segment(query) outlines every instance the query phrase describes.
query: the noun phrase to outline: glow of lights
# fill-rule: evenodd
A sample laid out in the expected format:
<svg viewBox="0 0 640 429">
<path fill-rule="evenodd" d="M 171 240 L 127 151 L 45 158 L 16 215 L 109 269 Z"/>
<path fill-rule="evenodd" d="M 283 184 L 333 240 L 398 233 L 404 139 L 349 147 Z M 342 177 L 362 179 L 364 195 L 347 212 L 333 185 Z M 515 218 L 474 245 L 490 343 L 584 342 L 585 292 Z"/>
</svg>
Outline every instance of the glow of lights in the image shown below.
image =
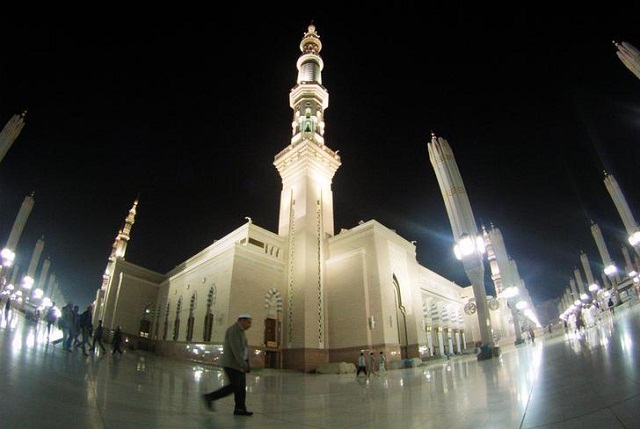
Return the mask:
<svg viewBox="0 0 640 429">
<path fill-rule="evenodd" d="M 511 287 L 507 287 L 503 292 L 504 297 L 508 299 L 512 298 L 518 295 L 519 293 L 519 289 L 515 286 L 509 286 Z"/>
<path fill-rule="evenodd" d="M 42 305 L 45 307 L 50 307 L 52 306 L 52 302 L 49 297 L 45 297 L 42 302 Z"/>
<path fill-rule="evenodd" d="M 617 271 L 617 267 L 615 265 L 611 264 L 604 268 L 604 273 L 608 276 L 614 275 Z"/>
<path fill-rule="evenodd" d="M 636 271 L 632 269 L 628 274 L 628 277 L 632 278 L 638 275 L 638 273 Z"/>
<path fill-rule="evenodd" d="M 29 276 L 25 276 L 23 279 L 22 284 L 23 288 L 28 289 L 29 289 L 33 286 L 34 282 L 34 279 Z"/>
<path fill-rule="evenodd" d="M 6 289 L 10 291 L 14 290 L 14 285 L 12 284 L 8 284 L 6 287 Z"/>
<path fill-rule="evenodd" d="M 640 231 L 637 231 L 635 232 L 629 236 L 628 240 L 631 245 L 634 246 L 635 246 L 640 243 Z"/>
<path fill-rule="evenodd" d="M 580 306 L 581 302 L 580 300 L 576 300 L 575 299 L 574 304 L 576 307 Z"/>
<path fill-rule="evenodd" d="M 200 381 L 202 378 L 203 374 L 203 370 L 201 369 L 196 369 L 198 370 L 194 370 L 194 377 L 195 381 Z"/>
<path fill-rule="evenodd" d="M 598 291 L 599 287 L 597 284 L 593 283 L 590 285 L 589 286 L 589 290 L 592 292 Z"/>
<path fill-rule="evenodd" d="M 580 295 L 581 300 L 587 301 L 588 299 L 589 301 L 589 295 L 585 293 L 584 293 Z"/>
<path fill-rule="evenodd" d="M 625 334 L 621 336 L 621 341 L 622 349 L 627 352 L 629 353 L 627 354 L 634 355 L 632 354 L 633 346 L 633 341 L 632 339 L 626 331 Z"/>
<path fill-rule="evenodd" d="M 475 253 L 477 254 L 481 254 L 485 252 L 484 241 L 482 237 L 480 236 L 475 237 L 475 241 L 469 234 L 463 234 L 454 247 L 454 254 L 458 260 L 462 260 L 464 257 L 469 256 Z"/>
<path fill-rule="evenodd" d="M 36 299 L 40 299 L 43 297 L 44 293 L 42 289 L 38 288 L 36 288 L 33 292 L 33 298 Z"/>
<path fill-rule="evenodd" d="M 529 305 L 528 304 L 526 301 L 520 301 L 516 303 L 516 307 L 518 310 L 522 310 L 528 308 Z"/>
<path fill-rule="evenodd" d="M 10 267 L 12 265 L 15 258 L 15 253 L 9 249 L 5 248 L 0 251 L 0 256 L 2 259 L 2 265 L 6 267 Z"/>
</svg>

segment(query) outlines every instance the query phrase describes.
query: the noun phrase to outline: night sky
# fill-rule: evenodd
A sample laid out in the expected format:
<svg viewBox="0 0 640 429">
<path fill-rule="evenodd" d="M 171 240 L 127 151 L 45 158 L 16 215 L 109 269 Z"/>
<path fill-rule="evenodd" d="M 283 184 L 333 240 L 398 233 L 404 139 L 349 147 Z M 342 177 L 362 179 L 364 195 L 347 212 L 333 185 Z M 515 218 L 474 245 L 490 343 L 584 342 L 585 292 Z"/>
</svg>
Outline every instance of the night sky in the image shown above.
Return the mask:
<svg viewBox="0 0 640 429">
<path fill-rule="evenodd" d="M 459 15 L 450 11 L 319 12 L 312 10 L 266 15 L 244 12 L 171 11 L 148 14 L 103 11 L 85 19 L 22 14 L 0 18 L 0 124 L 26 109 L 26 126 L 0 165 L 0 242 L 3 247 L 25 196 L 34 190 L 36 202 L 18 246 L 17 262 L 26 271 L 37 238 L 45 236 L 44 252 L 66 297 L 83 307 L 94 299 L 116 235 L 136 197 L 141 201 L 125 259 L 163 274 L 239 226 L 250 216 L 254 223 L 276 233 L 281 182 L 273 157 L 290 143 L 292 114 L 287 96 L 296 81 L 300 39 L 312 19 L 323 42 L 323 83 L 330 95 L 326 118 L 325 144 L 341 153 L 342 165 L 333 179 L 335 231 L 374 219 L 416 244 L 419 263 L 460 285 L 469 285 L 461 263 L 454 258 L 452 230 L 426 147 L 432 131 L 451 144 L 477 223 L 498 227 L 535 304 L 562 295 L 584 249 L 598 278 L 603 265 L 590 231 L 591 219 L 599 224 L 614 261 L 623 266 L 621 247 L 627 241 L 624 226 L 603 183 L 604 169 L 616 178 L 637 220 L 640 216 L 640 191 L 636 182 L 640 155 L 640 81 L 617 58 L 612 40 L 626 41 L 640 48 L 640 26 L 632 10 L 609 14 L 569 15 L 512 12 Z"/>
</svg>

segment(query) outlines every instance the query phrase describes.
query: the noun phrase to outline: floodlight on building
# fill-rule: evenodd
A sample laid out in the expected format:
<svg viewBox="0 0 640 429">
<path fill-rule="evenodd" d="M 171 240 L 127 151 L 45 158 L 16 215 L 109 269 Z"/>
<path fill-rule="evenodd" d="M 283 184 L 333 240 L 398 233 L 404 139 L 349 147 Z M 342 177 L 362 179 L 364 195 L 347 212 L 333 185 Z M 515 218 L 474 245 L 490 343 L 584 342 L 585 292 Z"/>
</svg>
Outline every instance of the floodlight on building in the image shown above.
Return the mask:
<svg viewBox="0 0 640 429">
<path fill-rule="evenodd" d="M 593 284 L 589 285 L 589 291 L 592 292 L 596 292 L 599 288 L 599 286 L 595 283 L 591 283 Z"/>
<path fill-rule="evenodd" d="M 628 237 L 628 240 L 631 245 L 635 247 L 636 245 L 640 244 L 640 231 L 636 231 Z"/>
</svg>

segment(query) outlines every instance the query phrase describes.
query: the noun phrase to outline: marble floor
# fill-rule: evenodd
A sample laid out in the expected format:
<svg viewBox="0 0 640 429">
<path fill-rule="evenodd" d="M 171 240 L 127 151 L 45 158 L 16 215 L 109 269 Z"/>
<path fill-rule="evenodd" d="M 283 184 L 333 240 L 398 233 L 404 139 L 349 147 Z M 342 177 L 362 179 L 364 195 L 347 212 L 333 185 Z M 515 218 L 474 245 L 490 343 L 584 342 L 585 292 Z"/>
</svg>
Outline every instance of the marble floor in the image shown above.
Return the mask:
<svg viewBox="0 0 640 429">
<path fill-rule="evenodd" d="M 206 410 L 200 398 L 201 394 L 224 384 L 223 372 L 214 367 L 162 358 L 145 352 L 127 351 L 122 357 L 101 353 L 84 358 L 80 352 L 70 353 L 46 341 L 45 326 L 24 321 L 18 314 L 0 324 L 0 428 L 45 428 L 261 428 L 500 428 L 640 428 L 640 351 L 635 346 L 640 340 L 640 305 L 636 301 L 617 307 L 615 316 L 605 312 L 601 323 L 579 335 L 539 334 L 534 343 L 502 347 L 500 357 L 478 362 L 474 356 L 464 355 L 418 367 L 386 371 L 382 376 L 356 379 L 355 375 L 324 375 L 272 370 L 255 371 L 248 375 L 247 405 L 255 414 L 251 417 L 233 416 L 233 396 L 218 401 L 216 413 Z"/>
</svg>

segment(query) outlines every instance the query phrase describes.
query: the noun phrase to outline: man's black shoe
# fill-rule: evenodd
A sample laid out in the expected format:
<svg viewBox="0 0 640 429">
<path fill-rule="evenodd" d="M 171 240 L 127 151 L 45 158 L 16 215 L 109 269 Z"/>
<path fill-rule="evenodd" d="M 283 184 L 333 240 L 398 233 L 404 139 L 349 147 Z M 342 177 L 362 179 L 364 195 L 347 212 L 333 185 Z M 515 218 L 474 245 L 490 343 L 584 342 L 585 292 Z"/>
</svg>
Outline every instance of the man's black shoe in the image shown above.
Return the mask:
<svg viewBox="0 0 640 429">
<path fill-rule="evenodd" d="M 203 394 L 202 397 L 204 403 L 206 408 L 210 411 L 215 411 L 215 406 L 213 402 L 213 401 L 210 400 L 207 394 Z"/>
<path fill-rule="evenodd" d="M 245 410 L 234 410 L 234 415 L 251 416 L 253 415 L 253 412 Z"/>
</svg>

